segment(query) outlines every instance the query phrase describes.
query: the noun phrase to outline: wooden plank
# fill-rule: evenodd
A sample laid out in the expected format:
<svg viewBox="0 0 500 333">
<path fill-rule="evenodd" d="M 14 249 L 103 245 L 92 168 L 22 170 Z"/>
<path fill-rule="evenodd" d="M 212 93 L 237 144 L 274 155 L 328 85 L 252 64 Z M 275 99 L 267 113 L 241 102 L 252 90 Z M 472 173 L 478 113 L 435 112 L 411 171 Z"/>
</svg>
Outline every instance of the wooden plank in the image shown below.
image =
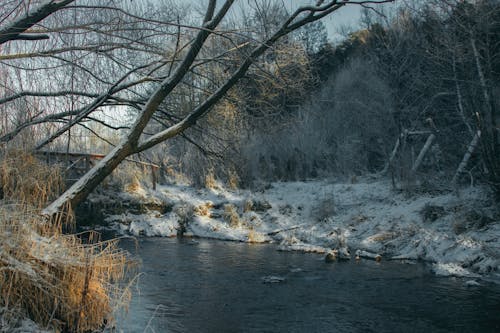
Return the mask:
<svg viewBox="0 0 500 333">
<path fill-rule="evenodd" d="M 85 153 L 66 152 L 48 151 L 37 151 L 33 153 L 35 154 L 42 155 L 47 157 L 52 156 L 57 156 L 61 157 L 61 158 L 66 156 L 77 157 L 81 158 L 84 157 L 92 159 L 101 159 L 105 157 L 106 156 L 105 154 Z M 153 163 L 144 162 L 131 159 L 126 159 L 124 160 L 130 162 L 135 163 L 141 165 L 153 167 L 154 168 L 159 170 L 160 166 Z"/>
</svg>

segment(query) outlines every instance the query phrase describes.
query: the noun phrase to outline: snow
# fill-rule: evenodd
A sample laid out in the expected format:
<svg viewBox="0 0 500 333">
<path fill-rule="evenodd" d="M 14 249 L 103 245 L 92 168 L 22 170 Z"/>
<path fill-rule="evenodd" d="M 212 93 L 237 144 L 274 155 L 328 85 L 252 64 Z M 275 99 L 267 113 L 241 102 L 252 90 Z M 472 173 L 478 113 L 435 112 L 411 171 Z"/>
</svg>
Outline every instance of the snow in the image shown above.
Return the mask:
<svg viewBox="0 0 500 333">
<path fill-rule="evenodd" d="M 179 219 L 177 215 L 173 213 L 171 213 L 164 216 L 149 216 L 145 217 L 141 215 L 134 215 L 126 216 L 126 218 L 133 218 L 128 228 L 128 230 L 132 235 L 137 236 L 143 235 L 151 237 L 156 236 L 173 237 L 177 235 L 177 230 L 179 222 Z"/>
<path fill-rule="evenodd" d="M 9 310 L 4 308 L 0 307 L 0 333 L 29 333 L 33 332 L 42 333 L 50 333 L 50 331 L 41 329 L 38 325 L 29 319 L 25 318 L 11 318 L 12 314 L 8 314 Z"/>
<path fill-rule="evenodd" d="M 213 189 L 195 189 L 188 186 L 172 185 L 158 186 L 156 191 L 141 189 L 131 195 L 142 201 L 168 201 L 174 208 L 165 214 L 154 212 L 141 215 L 124 214 L 107 217 L 120 232 L 136 235 L 175 237 L 182 225 L 185 229 L 185 236 L 211 238 L 244 242 L 278 242 L 280 250 L 325 253 L 335 249 L 359 254 L 356 256 L 373 260 L 378 256 L 384 260 L 422 260 L 433 263 L 434 272 L 439 275 L 473 277 L 500 271 L 500 228 L 498 208 L 488 195 L 487 189 L 479 187 L 464 189 L 457 193 L 404 193 L 393 190 L 388 180 L 366 179 L 360 183 L 336 183 L 328 180 L 320 181 L 273 183 L 258 191 L 242 190 L 229 190 L 219 186 Z M 481 223 L 479 216 L 486 216 Z"/>
<path fill-rule="evenodd" d="M 433 264 L 433 270 L 437 276 L 453 276 L 474 277 L 479 277 L 479 275 L 470 272 L 459 265 L 455 263 L 435 263 L 437 264 Z"/>
</svg>

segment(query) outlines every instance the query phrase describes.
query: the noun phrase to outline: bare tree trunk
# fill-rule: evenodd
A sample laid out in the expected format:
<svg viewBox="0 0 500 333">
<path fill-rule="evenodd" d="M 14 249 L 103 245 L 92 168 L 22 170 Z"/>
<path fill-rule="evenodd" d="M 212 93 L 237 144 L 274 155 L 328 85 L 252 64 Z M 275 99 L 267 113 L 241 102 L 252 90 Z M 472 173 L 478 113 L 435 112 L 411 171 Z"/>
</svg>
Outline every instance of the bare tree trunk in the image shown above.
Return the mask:
<svg viewBox="0 0 500 333">
<path fill-rule="evenodd" d="M 451 182 L 452 186 L 456 185 L 459 176 L 463 172 L 467 165 L 478 143 L 481 136 L 481 131 L 477 131 L 477 132 L 470 143 L 464 156 L 456 171 L 456 172 Z"/>
<path fill-rule="evenodd" d="M 455 87 L 457 98 L 457 103 L 460 115 L 472 138 L 474 136 L 474 132 L 471 126 L 467 120 L 465 114 L 465 109 L 463 105 L 463 98 L 460 86 L 458 79 L 456 67 L 456 60 L 454 55 L 453 60 L 453 70 L 455 83 Z"/>
<path fill-rule="evenodd" d="M 493 140 L 493 145 L 496 146 L 497 144 L 495 127 L 495 123 L 494 108 L 492 107 L 490 95 L 487 86 L 486 81 L 482 67 L 479 53 L 477 49 L 475 40 L 472 36 L 470 40 L 473 52 L 478 75 L 483 95 L 485 101 L 486 109 L 484 113 L 484 125 L 489 137 Z"/>
<path fill-rule="evenodd" d="M 431 146 L 435 138 L 435 134 L 431 134 L 427 139 L 416 160 L 411 170 L 412 173 L 415 173 L 419 167 L 425 155 Z"/>
<path fill-rule="evenodd" d="M 396 155 L 400 145 L 400 141 L 401 135 L 397 140 L 392 151 L 388 161 L 385 166 L 383 170 L 382 169 L 382 174 L 384 174 L 388 171 L 391 166 L 394 159 Z"/>
<path fill-rule="evenodd" d="M 496 125 L 495 107 L 492 102 L 481 63 L 479 51 L 477 50 L 476 41 L 472 35 L 470 41 L 474 56 L 477 71 L 485 103 L 485 109 L 483 113 L 483 119 L 480 119 L 480 130 L 484 130 L 484 134 L 481 139 L 483 150 L 483 157 L 488 170 L 490 180 L 496 190 L 500 195 L 500 146 L 498 132 Z"/>
</svg>

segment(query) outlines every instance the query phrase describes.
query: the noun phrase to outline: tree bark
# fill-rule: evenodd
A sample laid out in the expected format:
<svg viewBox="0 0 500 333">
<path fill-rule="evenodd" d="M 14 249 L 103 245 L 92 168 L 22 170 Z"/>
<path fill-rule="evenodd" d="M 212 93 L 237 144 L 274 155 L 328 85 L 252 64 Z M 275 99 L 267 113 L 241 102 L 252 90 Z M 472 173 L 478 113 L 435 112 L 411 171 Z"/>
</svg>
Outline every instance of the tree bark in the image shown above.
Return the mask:
<svg viewBox="0 0 500 333">
<path fill-rule="evenodd" d="M 494 141 L 492 143 L 495 147 L 497 144 L 497 140 L 496 136 L 494 108 L 492 106 L 491 100 L 481 63 L 479 51 L 477 49 L 475 40 L 472 36 L 470 40 L 472 51 L 473 49 L 474 58 L 481 88 L 485 103 L 486 109 L 484 113 L 484 120 L 483 124 L 489 137 Z M 492 151 L 495 152 L 495 149 Z"/>
<path fill-rule="evenodd" d="M 488 170 L 490 180 L 494 185 L 497 192 L 500 193 L 500 145 L 498 131 L 496 124 L 495 108 L 492 102 L 480 58 L 480 54 L 476 46 L 476 40 L 472 35 L 470 40 L 482 92 L 485 104 L 485 109 L 483 113 L 483 119 L 480 119 L 480 125 L 479 129 L 484 131 L 481 141 L 483 148 L 483 154 Z"/>
</svg>

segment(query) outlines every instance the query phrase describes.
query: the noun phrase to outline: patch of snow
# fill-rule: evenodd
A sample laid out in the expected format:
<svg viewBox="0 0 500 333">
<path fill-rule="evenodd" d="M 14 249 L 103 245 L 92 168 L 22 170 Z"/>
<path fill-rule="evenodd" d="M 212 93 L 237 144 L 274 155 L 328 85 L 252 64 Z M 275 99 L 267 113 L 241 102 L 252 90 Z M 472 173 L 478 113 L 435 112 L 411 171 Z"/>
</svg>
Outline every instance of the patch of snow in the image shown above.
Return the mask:
<svg viewBox="0 0 500 333">
<path fill-rule="evenodd" d="M 437 274 L 475 276 L 476 273 L 493 275 L 500 271 L 500 222 L 495 214 L 489 223 L 478 228 L 471 227 L 476 221 L 467 221 L 467 212 L 487 206 L 489 198 L 485 188 L 469 188 L 460 191 L 458 197 L 455 193 L 433 194 L 409 194 L 393 191 L 388 180 L 370 180 L 363 183 L 351 184 L 337 184 L 330 181 L 280 182 L 269 184 L 257 192 L 246 190 L 229 190 L 219 186 L 214 189 L 195 189 L 189 186 L 173 185 L 158 186 L 157 191 L 148 190 L 134 195 L 141 195 L 144 200 L 168 202 L 174 206 L 172 212 L 162 215 L 156 212 L 140 215 L 125 214 L 108 217 L 108 222 L 114 222 L 120 231 L 145 236 L 175 236 L 181 227 L 185 228 L 184 235 L 246 242 L 277 242 L 280 250 L 326 253 L 335 249 L 358 250 L 396 260 L 421 260 L 438 263 L 435 270 Z M 427 207 L 437 207 L 439 213 L 430 219 L 424 217 Z M 193 214 L 187 218 L 174 207 L 192 207 Z"/>
<path fill-rule="evenodd" d="M 52 331 L 42 329 L 34 322 L 27 318 L 19 318 L 12 322 L 7 321 L 3 315 L 6 311 L 5 308 L 0 308 L 0 333 L 49 333 Z"/>
<path fill-rule="evenodd" d="M 147 218 L 138 219 L 131 222 L 128 228 L 128 230 L 132 235 L 137 236 L 143 235 L 151 237 L 154 236 L 171 237 L 175 237 L 177 234 L 179 226 L 179 218 L 176 214 L 170 213 L 164 216 L 158 217 L 151 216 Z"/>
<path fill-rule="evenodd" d="M 433 270 L 436 275 L 441 276 L 446 276 L 467 277 L 479 277 L 479 275 L 477 274 L 472 273 L 468 270 L 455 263 L 436 263 L 434 264 L 433 265 Z"/>
</svg>

